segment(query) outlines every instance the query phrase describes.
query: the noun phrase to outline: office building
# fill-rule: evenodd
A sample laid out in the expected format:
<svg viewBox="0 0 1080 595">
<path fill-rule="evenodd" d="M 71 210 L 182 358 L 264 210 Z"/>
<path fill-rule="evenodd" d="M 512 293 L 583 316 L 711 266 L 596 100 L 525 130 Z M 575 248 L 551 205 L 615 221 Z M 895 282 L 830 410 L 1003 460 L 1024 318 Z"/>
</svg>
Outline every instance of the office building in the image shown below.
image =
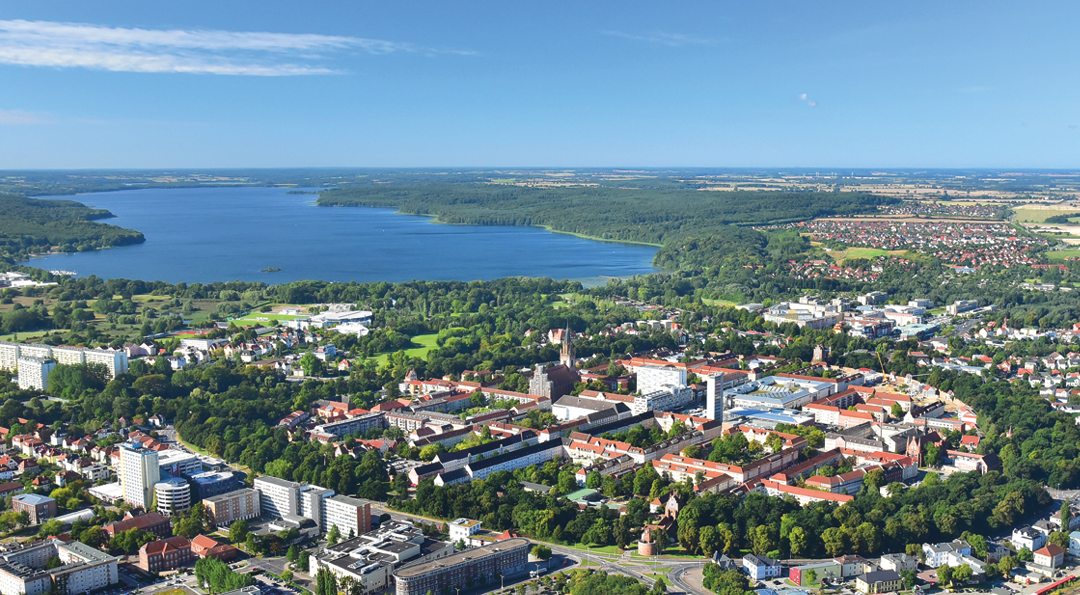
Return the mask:
<svg viewBox="0 0 1080 595">
<path fill-rule="evenodd" d="M 202 463 L 196 454 L 190 452 L 174 449 L 159 451 L 158 455 L 158 459 L 161 475 L 168 474 L 177 477 L 187 477 L 201 473 L 203 469 Z"/>
<path fill-rule="evenodd" d="M 396 595 L 425 595 L 429 592 L 442 593 L 455 588 L 462 588 L 484 582 L 495 584 L 498 576 L 511 577 L 525 573 L 528 569 L 528 555 L 531 545 L 530 540 L 523 538 L 512 538 L 487 546 L 466 550 L 439 560 L 409 564 L 393 572 L 396 584 Z"/>
<path fill-rule="evenodd" d="M 142 546 L 139 551 L 139 561 L 136 565 L 143 570 L 149 572 L 159 572 L 171 570 L 188 564 L 194 561 L 195 557 L 191 550 L 191 542 L 183 536 L 175 536 L 147 543 Z"/>
<path fill-rule="evenodd" d="M 123 499 L 133 506 L 149 508 L 153 501 L 154 487 L 160 480 L 160 467 L 158 461 L 158 453 L 133 442 L 121 444 L 120 451 L 120 462 L 119 477 L 123 492 Z"/>
<path fill-rule="evenodd" d="M 166 538 L 172 535 L 172 526 L 168 518 L 156 512 L 149 512 L 142 515 L 129 517 L 119 521 L 105 525 L 103 529 L 110 539 L 122 532 L 134 529 L 153 534 L 161 538 Z"/>
<path fill-rule="evenodd" d="M 202 499 L 212 523 L 216 526 L 223 527 L 230 525 L 237 520 L 248 520 L 259 517 L 261 513 L 261 492 L 248 488 L 243 488 L 238 490 Z"/>
<path fill-rule="evenodd" d="M 51 518 L 55 517 L 57 513 L 57 503 L 53 498 L 36 494 L 20 494 L 12 497 L 12 510 L 16 512 L 27 512 L 30 517 L 30 523 L 33 525 L 38 525 Z"/>
<path fill-rule="evenodd" d="M 446 558 L 454 553 L 454 544 L 426 539 L 419 528 L 404 522 L 390 521 L 381 525 L 378 529 L 329 547 L 311 558 L 311 573 L 315 574 L 324 567 L 337 577 L 339 581 L 348 578 L 361 585 L 361 592 L 366 595 L 383 592 L 392 585 L 391 571 L 405 563 L 420 563 Z"/>
<path fill-rule="evenodd" d="M 208 472 L 191 475 L 190 479 L 199 498 L 203 499 L 237 490 L 240 486 L 239 481 L 234 473 L 229 471 L 222 472 Z"/>
</svg>

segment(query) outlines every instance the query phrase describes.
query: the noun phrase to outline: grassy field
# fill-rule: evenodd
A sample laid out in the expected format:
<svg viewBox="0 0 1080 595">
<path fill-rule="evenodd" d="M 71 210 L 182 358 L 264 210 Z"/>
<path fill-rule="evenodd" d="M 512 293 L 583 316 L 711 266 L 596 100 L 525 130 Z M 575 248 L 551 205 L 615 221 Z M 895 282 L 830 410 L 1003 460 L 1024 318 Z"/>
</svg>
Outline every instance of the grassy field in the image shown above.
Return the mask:
<svg viewBox="0 0 1080 595">
<path fill-rule="evenodd" d="M 1047 251 L 1045 254 L 1049 260 L 1063 260 L 1070 257 L 1080 257 L 1080 249 L 1065 249 L 1067 250 Z"/>
<path fill-rule="evenodd" d="M 405 350 L 405 354 L 408 356 L 422 359 L 426 358 L 428 352 L 437 347 L 436 342 L 437 334 L 425 334 L 411 337 L 412 342 L 421 346 Z M 381 354 L 373 359 L 380 365 L 386 362 L 389 354 Z"/>
<path fill-rule="evenodd" d="M 57 332 L 62 333 L 67 333 L 69 329 L 59 329 L 55 330 L 51 330 L 15 333 L 4 335 L 0 335 L 0 341 L 26 341 L 37 338 Z"/>
<path fill-rule="evenodd" d="M 737 302 L 716 299 L 702 298 L 702 302 L 708 305 L 715 306 L 724 306 L 733 307 L 739 305 Z"/>
<path fill-rule="evenodd" d="M 1042 223 L 1049 217 L 1057 215 L 1075 215 L 1080 217 L 1080 212 L 1065 209 L 1045 208 L 1021 207 L 1014 209 L 1016 222 L 1033 223 Z"/>
<path fill-rule="evenodd" d="M 882 249 L 863 247 L 851 247 L 844 250 L 835 250 L 828 253 L 838 264 L 842 264 L 846 259 L 853 258 L 859 258 L 872 259 L 880 256 L 893 255 L 902 255 L 907 252 L 904 250 L 896 250 L 890 251 Z"/>
</svg>

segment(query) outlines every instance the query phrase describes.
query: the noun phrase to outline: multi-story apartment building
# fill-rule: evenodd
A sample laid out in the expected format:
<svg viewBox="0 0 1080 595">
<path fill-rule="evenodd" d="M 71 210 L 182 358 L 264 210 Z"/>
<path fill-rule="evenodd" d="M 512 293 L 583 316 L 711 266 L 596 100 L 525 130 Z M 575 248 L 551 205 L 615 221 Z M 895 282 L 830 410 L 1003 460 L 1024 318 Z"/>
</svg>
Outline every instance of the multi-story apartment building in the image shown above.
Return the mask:
<svg viewBox="0 0 1080 595">
<path fill-rule="evenodd" d="M 641 395 L 636 396 L 630 406 L 632 414 L 637 415 L 652 411 L 677 411 L 690 405 L 694 398 L 693 390 L 684 386 L 669 386 L 649 392 L 642 391 Z"/>
<path fill-rule="evenodd" d="M 497 471 L 511 471 L 531 465 L 539 465 L 563 454 L 564 450 L 561 440 L 553 440 L 528 446 L 515 451 L 499 455 L 479 461 L 469 463 L 465 468 L 471 479 L 483 479 Z"/>
<path fill-rule="evenodd" d="M 262 515 L 271 518 L 282 518 L 286 515 L 299 515 L 299 501 L 301 484 L 269 476 L 256 477 L 253 483 L 254 488 L 261 493 L 260 500 Z"/>
<path fill-rule="evenodd" d="M 335 494 L 334 490 L 324 488 L 310 485 L 301 485 L 299 493 L 299 502 L 298 515 L 313 520 L 319 527 L 323 533 L 329 530 L 326 517 L 326 501 Z"/>
<path fill-rule="evenodd" d="M 337 495 L 324 500 L 325 519 L 324 528 L 327 532 L 331 527 L 337 526 L 341 536 L 357 536 L 371 531 L 371 521 L 370 502 L 342 495 Z"/>
<path fill-rule="evenodd" d="M 97 349 L 89 349 L 78 347 L 60 346 L 56 347 L 40 344 L 26 344 L 7 342 L 0 342 L 0 369 L 15 371 L 18 366 L 18 358 L 25 357 L 47 359 L 52 359 L 61 364 L 72 365 L 97 363 L 105 366 L 111 378 L 128 371 L 128 356 L 123 350 Z"/>
<path fill-rule="evenodd" d="M 637 384 L 638 392 L 644 395 L 671 388 L 681 388 L 687 386 L 687 371 L 685 366 L 654 364 L 637 366 Z"/>
<path fill-rule="evenodd" d="M 247 520 L 259 517 L 261 513 L 261 492 L 254 489 L 245 488 L 206 498 L 203 501 L 213 524 L 220 527 L 227 526 L 237 520 Z"/>
<path fill-rule="evenodd" d="M 525 573 L 528 569 L 528 554 L 531 544 L 526 538 L 510 538 L 491 545 L 463 551 L 436 561 L 414 563 L 400 568 L 393 573 L 396 584 L 396 595 L 424 595 L 429 592 L 442 593 L 454 588 L 462 588 L 484 581 L 495 583 L 497 576 L 510 577 Z"/>
<path fill-rule="evenodd" d="M 56 361 L 52 359 L 26 356 L 21 356 L 17 358 L 18 376 L 18 385 L 20 389 L 25 390 L 35 389 L 44 391 L 48 389 L 48 378 L 51 371 L 57 365 Z"/>
<path fill-rule="evenodd" d="M 54 592 L 64 595 L 72 595 L 98 590 L 118 582 L 117 558 L 78 542 L 64 543 L 57 539 L 51 538 L 37 544 L 7 551 L 0 555 L 0 592 L 9 595 L 37 595 Z M 58 558 L 61 565 L 51 569 L 45 568 L 52 558 Z"/>
<path fill-rule="evenodd" d="M 119 476 L 124 500 L 133 506 L 150 507 L 153 501 L 154 487 L 160 480 L 160 467 L 158 461 L 158 453 L 133 442 L 121 444 L 120 451 L 120 461 Z"/>
</svg>

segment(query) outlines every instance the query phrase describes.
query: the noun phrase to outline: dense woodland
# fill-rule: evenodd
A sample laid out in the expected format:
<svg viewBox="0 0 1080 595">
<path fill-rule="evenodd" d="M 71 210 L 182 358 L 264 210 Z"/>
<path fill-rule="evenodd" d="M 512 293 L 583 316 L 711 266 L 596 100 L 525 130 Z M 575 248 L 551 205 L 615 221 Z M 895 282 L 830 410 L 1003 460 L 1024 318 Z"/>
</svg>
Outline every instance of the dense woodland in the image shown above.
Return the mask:
<svg viewBox="0 0 1080 595">
<path fill-rule="evenodd" d="M 589 187 L 539 188 L 498 185 L 390 185 L 335 189 L 321 193 L 317 204 L 324 206 L 353 206 L 394 207 L 405 213 L 433 215 L 442 223 L 484 225 L 532 225 L 609 240 L 630 241 L 664 245 L 677 238 L 727 233 L 725 226 L 790 222 L 831 215 L 846 215 L 873 212 L 878 205 L 895 203 L 896 199 L 860 193 L 708 192 L 680 189 Z"/>
<path fill-rule="evenodd" d="M 146 240 L 142 233 L 94 221 L 114 216 L 108 210 L 92 209 L 81 203 L 67 200 L 44 200 L 27 198 L 22 196 L 0 194 L 0 212 L 3 216 L 0 220 L 0 256 L 17 261 L 33 253 L 47 251 L 54 248 L 67 252 L 82 251 L 140 243 Z"/>
</svg>

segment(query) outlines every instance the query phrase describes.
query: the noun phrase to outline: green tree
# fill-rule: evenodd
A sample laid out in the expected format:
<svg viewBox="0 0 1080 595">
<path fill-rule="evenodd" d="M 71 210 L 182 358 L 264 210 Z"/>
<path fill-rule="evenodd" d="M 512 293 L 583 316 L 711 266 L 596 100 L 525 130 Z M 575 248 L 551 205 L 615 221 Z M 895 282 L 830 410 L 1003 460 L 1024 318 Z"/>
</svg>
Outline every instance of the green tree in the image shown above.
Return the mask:
<svg viewBox="0 0 1080 595">
<path fill-rule="evenodd" d="M 796 557 L 804 555 L 808 552 L 808 539 L 805 530 L 801 527 L 794 527 L 789 534 L 790 548 L 791 554 Z"/>
<path fill-rule="evenodd" d="M 306 549 L 300 552 L 296 565 L 298 569 L 305 572 L 309 572 L 309 564 L 310 554 Z"/>
<path fill-rule="evenodd" d="M 594 470 L 588 474 L 586 481 L 586 487 L 592 489 L 599 489 L 602 485 L 602 478 L 599 472 Z"/>
<path fill-rule="evenodd" d="M 552 555 L 552 551 L 550 547 L 542 545 L 536 545 L 531 551 L 531 555 L 536 558 L 542 560 L 549 560 Z"/>
<path fill-rule="evenodd" d="M 954 570 L 952 577 L 953 581 L 961 585 L 966 583 L 972 579 L 973 575 L 973 571 L 968 564 L 962 564 Z"/>
<path fill-rule="evenodd" d="M 917 572 L 914 570 L 904 570 L 900 572 L 902 585 L 905 590 L 911 590 L 915 585 L 917 581 Z"/>
<path fill-rule="evenodd" d="M 299 554 L 297 546 L 294 544 L 289 547 L 287 551 L 286 557 L 289 562 L 295 562 L 298 560 Z"/>
<path fill-rule="evenodd" d="M 314 595 L 337 595 L 338 593 L 336 578 L 326 567 L 320 567 L 316 575 L 316 589 Z"/>
<path fill-rule="evenodd" d="M 248 525 L 246 521 L 242 520 L 237 520 L 230 525 L 229 532 L 229 539 L 234 544 L 240 543 L 246 540 L 248 533 Z"/>
<path fill-rule="evenodd" d="M 818 580 L 817 574 L 814 569 L 810 569 L 801 575 L 804 579 L 803 586 L 811 586 L 817 584 Z"/>
<path fill-rule="evenodd" d="M 328 533 L 327 537 L 329 545 L 334 545 L 338 543 L 341 537 L 339 527 L 334 523 Z"/>
<path fill-rule="evenodd" d="M 768 525 L 759 525 L 752 531 L 752 550 L 756 555 L 763 556 L 775 548 L 775 542 L 772 540 Z"/>
<path fill-rule="evenodd" d="M 828 555 L 834 557 L 842 555 L 848 550 L 849 546 L 847 535 L 841 528 L 832 527 L 825 530 L 821 535 L 824 546 Z"/>
<path fill-rule="evenodd" d="M 941 586 L 946 587 L 952 584 L 953 576 L 953 568 L 947 565 L 937 567 L 936 574 L 938 581 Z"/>
<path fill-rule="evenodd" d="M 723 546 L 719 533 L 716 527 L 710 525 L 706 525 L 700 529 L 699 535 L 700 547 L 703 555 L 707 556 L 711 556 L 715 553 L 720 552 Z"/>
</svg>

